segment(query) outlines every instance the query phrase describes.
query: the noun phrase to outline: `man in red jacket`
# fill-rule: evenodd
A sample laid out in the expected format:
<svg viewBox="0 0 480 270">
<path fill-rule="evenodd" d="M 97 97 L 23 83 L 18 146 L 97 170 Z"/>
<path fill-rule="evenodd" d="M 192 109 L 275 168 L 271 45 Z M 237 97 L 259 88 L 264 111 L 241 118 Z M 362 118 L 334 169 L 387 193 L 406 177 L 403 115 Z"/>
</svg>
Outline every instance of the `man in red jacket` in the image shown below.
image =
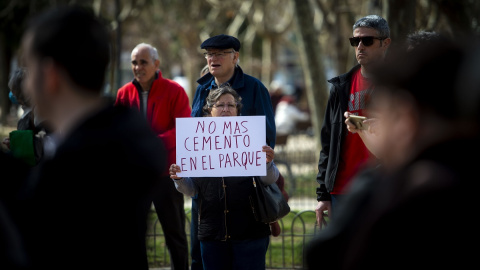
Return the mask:
<svg viewBox="0 0 480 270">
<path fill-rule="evenodd" d="M 188 96 L 183 88 L 177 83 L 172 80 L 163 78 L 159 67 L 160 63 L 157 50 L 149 44 L 141 43 L 134 48 L 131 55 L 131 63 L 134 79 L 123 86 L 118 90 L 115 104 L 138 108 L 147 119 L 154 131 L 163 142 L 168 152 L 168 164 L 176 164 L 176 136 L 175 117 L 190 117 L 191 113 Z M 166 243 L 171 255 L 172 269 L 188 269 L 188 244 L 185 229 L 184 199 L 182 194 L 177 191 L 166 170 L 165 174 L 154 193 L 153 203 L 164 232 Z"/>
</svg>

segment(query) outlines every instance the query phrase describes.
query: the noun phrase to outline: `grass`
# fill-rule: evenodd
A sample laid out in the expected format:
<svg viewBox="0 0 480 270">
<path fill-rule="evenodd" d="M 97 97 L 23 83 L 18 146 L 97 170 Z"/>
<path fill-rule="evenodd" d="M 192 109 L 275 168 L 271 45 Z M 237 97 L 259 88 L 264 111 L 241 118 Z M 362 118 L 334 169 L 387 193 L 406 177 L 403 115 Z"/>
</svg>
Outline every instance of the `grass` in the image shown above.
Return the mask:
<svg viewBox="0 0 480 270">
<path fill-rule="evenodd" d="M 279 222 L 283 232 L 277 237 L 271 237 L 269 248 L 267 252 L 266 259 L 267 268 L 279 268 L 283 269 L 288 268 L 303 268 L 303 251 L 307 243 L 314 235 L 318 229 L 315 225 L 315 213 L 312 211 L 305 211 L 299 212 L 293 211 Z M 149 260 L 149 265 L 151 268 L 160 267 L 168 267 L 170 264 L 169 254 L 167 250 L 160 223 L 156 221 L 156 215 L 153 210 L 149 217 L 149 224 L 147 234 L 147 252 Z M 188 240 L 190 236 L 190 225 L 191 215 L 189 209 L 185 209 L 188 217 L 186 229 Z"/>
</svg>

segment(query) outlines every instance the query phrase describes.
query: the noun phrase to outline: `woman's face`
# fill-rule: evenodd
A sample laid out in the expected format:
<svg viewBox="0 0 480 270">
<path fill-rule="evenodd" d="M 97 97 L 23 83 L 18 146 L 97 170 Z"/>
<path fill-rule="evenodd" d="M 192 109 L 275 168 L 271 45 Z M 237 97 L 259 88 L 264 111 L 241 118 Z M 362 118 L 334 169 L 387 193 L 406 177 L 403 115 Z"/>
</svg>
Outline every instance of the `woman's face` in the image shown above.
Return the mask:
<svg viewBox="0 0 480 270">
<path fill-rule="evenodd" d="M 223 94 L 217 101 L 213 106 L 211 109 L 211 115 L 212 117 L 225 116 L 237 116 L 237 108 L 236 104 L 235 99 L 232 94 Z"/>
</svg>

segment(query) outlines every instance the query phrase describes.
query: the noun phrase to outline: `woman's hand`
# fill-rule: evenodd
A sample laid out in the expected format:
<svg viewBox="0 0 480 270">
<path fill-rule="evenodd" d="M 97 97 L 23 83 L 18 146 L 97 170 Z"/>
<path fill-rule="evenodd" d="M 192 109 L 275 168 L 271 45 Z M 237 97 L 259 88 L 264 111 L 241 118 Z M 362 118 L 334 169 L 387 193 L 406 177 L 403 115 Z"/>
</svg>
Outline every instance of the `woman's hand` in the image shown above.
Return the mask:
<svg viewBox="0 0 480 270">
<path fill-rule="evenodd" d="M 178 172 L 182 172 L 181 171 L 179 166 L 175 164 L 173 164 L 169 167 L 169 171 L 170 177 L 171 179 L 178 180 L 182 178 L 183 177 L 179 177 L 175 174 Z"/>
<path fill-rule="evenodd" d="M 263 146 L 262 149 L 263 152 L 266 152 L 266 160 L 268 164 L 270 162 L 273 161 L 274 157 L 274 150 L 269 146 Z"/>
</svg>

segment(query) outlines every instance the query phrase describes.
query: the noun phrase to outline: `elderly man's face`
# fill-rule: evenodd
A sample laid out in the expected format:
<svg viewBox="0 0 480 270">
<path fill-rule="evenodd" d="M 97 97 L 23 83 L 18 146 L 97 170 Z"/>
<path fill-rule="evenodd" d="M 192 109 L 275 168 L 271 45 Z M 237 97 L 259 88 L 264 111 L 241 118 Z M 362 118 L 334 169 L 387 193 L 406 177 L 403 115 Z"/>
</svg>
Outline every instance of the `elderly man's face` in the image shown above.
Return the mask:
<svg viewBox="0 0 480 270">
<path fill-rule="evenodd" d="M 374 39 L 373 44 L 369 46 L 365 46 L 362 41 L 355 48 L 356 59 L 360 65 L 364 66 L 368 66 L 368 65 L 382 60 L 390 43 L 390 39 L 389 38 L 382 40 Z M 358 27 L 353 32 L 353 37 L 368 37 L 366 36 L 379 37 L 376 29 L 365 27 Z"/>
<path fill-rule="evenodd" d="M 141 47 L 132 51 L 131 58 L 131 64 L 132 70 L 134 77 L 142 86 L 152 81 L 155 75 L 155 73 L 159 66 L 159 60 L 153 60 L 150 54 L 149 47 Z M 142 89 L 146 91 L 150 89 L 148 89 Z"/>
<path fill-rule="evenodd" d="M 215 49 L 207 49 L 207 60 L 209 71 L 213 76 L 217 78 L 222 78 L 231 75 L 234 71 L 235 67 L 238 57 L 239 53 L 234 51 L 232 48 L 228 49 Z M 211 56 L 208 55 L 211 54 Z"/>
</svg>

